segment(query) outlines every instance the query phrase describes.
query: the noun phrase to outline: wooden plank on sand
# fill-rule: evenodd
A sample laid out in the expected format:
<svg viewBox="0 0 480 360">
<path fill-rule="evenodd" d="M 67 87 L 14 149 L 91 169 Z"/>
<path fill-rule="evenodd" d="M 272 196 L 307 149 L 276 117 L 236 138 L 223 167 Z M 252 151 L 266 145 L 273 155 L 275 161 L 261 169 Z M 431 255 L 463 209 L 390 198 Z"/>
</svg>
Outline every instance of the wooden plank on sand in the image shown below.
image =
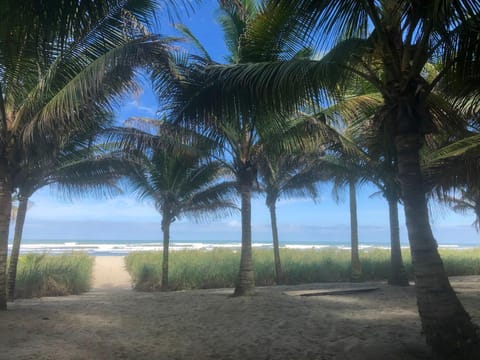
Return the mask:
<svg viewBox="0 0 480 360">
<path fill-rule="evenodd" d="M 315 296 L 338 295 L 345 295 L 363 292 L 369 292 L 374 291 L 380 289 L 377 287 L 356 287 L 352 288 L 339 288 L 335 289 L 315 290 L 291 291 L 284 292 L 285 294 L 293 296 Z"/>
</svg>

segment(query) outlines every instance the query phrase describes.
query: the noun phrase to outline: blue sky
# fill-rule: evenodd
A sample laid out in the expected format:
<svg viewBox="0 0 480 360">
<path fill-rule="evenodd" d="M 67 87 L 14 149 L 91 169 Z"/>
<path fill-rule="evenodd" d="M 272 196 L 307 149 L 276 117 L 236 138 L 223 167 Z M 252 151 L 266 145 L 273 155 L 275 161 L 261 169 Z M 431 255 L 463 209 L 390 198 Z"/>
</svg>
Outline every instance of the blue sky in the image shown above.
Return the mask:
<svg viewBox="0 0 480 360">
<path fill-rule="evenodd" d="M 32 197 L 33 205 L 28 212 L 24 233 L 24 239 L 64 239 L 68 241 L 79 239 L 102 240 L 140 240 L 161 241 L 160 216 L 148 202 L 138 202 L 133 195 L 126 194 L 118 197 L 107 199 L 84 198 L 67 201 L 52 189 L 46 188 L 39 191 Z M 323 184 L 320 197 L 315 204 L 311 199 L 293 199 L 281 200 L 278 205 L 278 218 L 281 242 L 325 242 L 332 241 L 349 244 L 349 210 L 347 201 L 341 201 L 338 205 L 331 197 L 331 187 Z M 386 203 L 382 197 L 369 198 L 376 191 L 373 187 L 365 185 L 359 191 L 358 208 L 359 212 L 360 242 L 368 244 L 388 241 L 388 209 Z M 185 218 L 173 223 L 171 231 L 172 240 L 203 241 L 240 240 L 240 216 L 238 214 L 227 218 L 215 219 L 208 223 L 194 223 Z M 216 20 L 216 1 L 205 1 L 189 17 L 185 16 L 182 20 L 202 42 L 208 51 L 215 60 L 222 62 L 226 52 L 220 28 Z M 436 237 L 441 244 L 480 244 L 480 239 L 471 224 L 474 219 L 473 215 L 461 216 L 450 211 L 433 206 L 432 211 L 432 223 Z M 130 116 L 140 116 L 155 117 L 158 109 L 157 101 L 147 87 L 143 93 L 126 97 L 117 114 L 117 120 L 121 122 Z M 254 242 L 271 242 L 269 215 L 262 197 L 253 200 L 252 229 Z M 166 23 L 162 20 L 160 32 L 166 34 L 174 34 Z M 402 239 L 406 244 L 403 211 L 401 208 Z"/>
</svg>

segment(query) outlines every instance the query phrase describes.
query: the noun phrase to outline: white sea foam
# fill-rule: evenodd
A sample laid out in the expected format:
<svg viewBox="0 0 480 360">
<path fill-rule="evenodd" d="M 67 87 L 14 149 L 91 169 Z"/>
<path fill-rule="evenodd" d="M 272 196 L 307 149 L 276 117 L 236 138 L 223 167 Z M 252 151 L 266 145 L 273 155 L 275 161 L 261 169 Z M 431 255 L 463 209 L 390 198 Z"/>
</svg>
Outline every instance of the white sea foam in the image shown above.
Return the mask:
<svg viewBox="0 0 480 360">
<path fill-rule="evenodd" d="M 22 244 L 21 249 L 22 253 L 45 253 L 57 254 L 66 253 L 74 251 L 81 251 L 86 252 L 92 255 L 125 255 L 131 252 L 138 251 L 155 251 L 162 250 L 163 246 L 161 242 L 155 243 L 113 243 L 108 244 L 102 243 L 90 243 L 67 242 L 63 243 L 48 243 Z M 216 243 L 172 242 L 169 248 L 171 251 L 200 250 L 226 249 L 239 250 L 241 247 L 241 243 Z M 307 245 L 289 244 L 281 247 L 292 249 L 320 249 L 330 247 L 327 245 Z M 253 248 L 272 248 L 272 244 L 266 243 L 252 243 Z M 9 249 L 10 251 L 12 246 L 10 243 Z"/>
<path fill-rule="evenodd" d="M 83 243 L 80 241 L 71 241 L 62 243 L 50 243 L 46 242 L 38 243 L 26 243 L 21 245 L 21 253 L 45 253 L 57 254 L 66 253 L 74 251 L 81 251 L 86 252 L 92 255 L 116 255 L 120 256 L 125 255 L 131 252 L 142 251 L 155 251 L 162 250 L 162 242 L 143 242 L 145 243 L 134 242 L 102 243 L 101 241 L 93 243 Z M 198 250 L 210 251 L 217 248 L 224 249 L 231 249 L 237 252 L 241 247 L 241 242 L 210 243 L 208 242 L 172 242 L 170 246 L 170 251 Z M 281 245 L 282 248 L 304 250 L 320 250 L 328 248 L 335 248 L 345 250 L 351 250 L 350 246 L 341 244 L 290 244 Z M 370 249 L 389 249 L 389 247 L 384 245 L 362 245 L 358 248 L 367 251 Z M 253 248 L 261 248 L 272 249 L 272 243 L 252 243 Z M 445 248 L 459 249 L 466 248 L 458 245 L 453 245 L 445 244 L 438 247 Z M 11 243 L 8 248 L 11 250 Z M 402 248 L 408 248 L 403 245 Z"/>
<path fill-rule="evenodd" d="M 314 245 L 316 244 L 310 245 L 292 244 L 287 244 L 282 247 L 289 249 L 310 250 L 308 249 L 321 249 L 328 248 L 331 246 L 327 245 Z"/>
</svg>

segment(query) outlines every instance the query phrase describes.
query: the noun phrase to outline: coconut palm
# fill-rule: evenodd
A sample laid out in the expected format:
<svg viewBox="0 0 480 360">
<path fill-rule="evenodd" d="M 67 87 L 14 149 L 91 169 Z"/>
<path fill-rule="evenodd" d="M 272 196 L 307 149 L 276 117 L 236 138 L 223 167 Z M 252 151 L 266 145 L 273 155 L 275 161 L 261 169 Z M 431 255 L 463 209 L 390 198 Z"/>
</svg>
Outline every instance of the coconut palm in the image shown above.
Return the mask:
<svg viewBox="0 0 480 360">
<path fill-rule="evenodd" d="M 449 136 L 447 144 L 431 151 L 424 158 L 423 169 L 428 182 L 432 189 L 430 193 L 431 197 L 450 207 L 453 211 L 463 214 L 472 212 L 475 216 L 475 220 L 472 225 L 479 231 L 480 227 L 480 204 L 479 185 L 478 180 L 480 176 L 478 170 L 479 146 L 471 139 L 477 137 L 478 130 L 470 126 L 468 130 L 463 134 L 457 137 Z"/>
<path fill-rule="evenodd" d="M 364 80 L 354 77 L 348 84 L 341 99 L 336 99 L 336 103 L 325 111 L 333 123 L 341 119 L 344 124 L 340 128 L 347 126 L 338 136 L 340 147 L 336 149 L 343 156 L 347 156 L 354 165 L 352 169 L 346 174 L 356 173 L 365 181 L 371 182 L 379 189 L 379 193 L 387 200 L 389 211 L 391 254 L 391 269 L 388 281 L 390 285 L 405 286 L 410 284 L 403 264 L 400 241 L 400 235 L 398 213 L 398 205 L 401 200 L 401 194 L 400 185 L 397 178 L 397 159 L 395 146 L 393 140 L 389 134 L 388 124 L 375 119 L 377 113 L 383 104 L 382 97 L 375 87 Z M 428 136 L 429 149 L 438 148 L 442 142 L 451 141 L 455 138 L 463 137 L 468 123 L 462 108 L 445 98 L 445 94 L 436 91 L 431 93 L 426 101 L 433 108 L 432 115 L 432 120 L 439 129 L 435 134 Z M 438 74 L 438 70 L 431 64 L 427 64 L 424 70 L 424 76 L 428 79 L 434 79 Z M 440 182 L 437 171 L 436 181 Z M 436 182 L 430 178 L 429 183 Z M 421 158 L 425 158 L 425 150 Z M 427 164 L 423 164 L 424 172 Z M 443 116 L 448 113 L 448 117 Z"/>
<path fill-rule="evenodd" d="M 2 21 L 0 33 L 0 224 L 0 309 L 6 309 L 6 263 L 9 220 L 11 205 L 11 195 L 14 190 L 14 179 L 20 170 L 20 164 L 25 159 L 35 158 L 37 154 L 48 153 L 59 141 L 53 140 L 79 128 L 90 128 L 91 119 L 81 115 L 105 108 L 110 108 L 124 91 L 133 87 L 135 77 L 134 66 L 145 64 L 153 53 L 158 60 L 164 52 L 165 42 L 146 33 L 145 27 L 154 9 L 154 2 L 130 0 L 120 2 L 112 0 L 93 1 L 89 0 L 69 1 L 9 2 L 0 8 Z"/>
<path fill-rule="evenodd" d="M 17 192 L 15 192 L 12 196 L 12 209 L 11 213 L 10 220 L 12 224 L 16 222 L 17 216 L 18 212 L 19 214 L 20 202 L 19 197 Z M 28 204 L 27 208 L 29 208 L 34 205 L 33 203 L 29 201 Z"/>
<path fill-rule="evenodd" d="M 453 210 L 459 213 L 464 214 L 468 212 L 473 212 L 475 215 L 475 220 L 473 224 L 478 233 L 480 226 L 480 196 L 479 192 L 472 189 L 461 189 L 458 195 L 460 196 L 451 196 L 446 198 L 445 200 L 450 206 Z"/>
<path fill-rule="evenodd" d="M 365 176 L 365 170 L 360 162 L 353 158 L 343 150 L 331 152 L 319 158 L 318 161 L 323 168 L 324 178 L 333 182 L 333 194 L 336 200 L 339 201 L 339 193 L 342 188 L 348 187 L 349 199 L 350 228 L 351 262 L 351 270 L 350 277 L 352 281 L 360 281 L 362 277 L 362 269 L 359 254 L 358 220 L 357 201 L 357 185 Z M 339 149 L 342 149 L 341 144 Z"/>
<path fill-rule="evenodd" d="M 357 84 L 349 94 L 341 99 L 334 105 L 322 111 L 322 115 L 328 120 L 330 131 L 329 141 L 333 143 L 326 154 L 320 158 L 319 162 L 323 164 L 325 177 L 334 183 L 333 193 L 338 201 L 338 191 L 348 185 L 349 193 L 350 219 L 351 229 L 351 280 L 358 281 L 361 277 L 361 267 L 358 246 L 358 222 L 356 198 L 356 187 L 358 183 L 371 182 L 376 185 L 389 204 L 390 220 L 391 260 L 391 271 L 388 284 L 404 286 L 409 284 L 403 264 L 401 252 L 398 219 L 398 202 L 400 198 L 396 178 L 396 171 L 394 149 L 383 137 L 382 129 L 378 129 L 372 124 L 371 117 L 382 103 L 378 93 L 362 81 L 360 89 Z"/>
<path fill-rule="evenodd" d="M 259 109 L 242 108 L 240 103 L 232 104 L 231 111 L 228 115 L 221 110 L 221 106 L 205 106 L 215 100 L 216 95 L 207 101 L 201 97 L 201 91 L 205 84 L 205 67 L 216 65 L 202 47 L 199 48 L 200 56 L 195 56 L 191 62 L 180 56 L 175 59 L 176 66 L 169 66 L 173 69 L 167 77 L 162 64 L 155 69 L 155 88 L 159 97 L 163 99 L 167 98 L 172 107 L 172 113 L 178 123 L 195 128 L 218 145 L 216 155 L 235 176 L 237 184 L 236 188 L 241 197 L 242 239 L 241 256 L 239 274 L 234 295 L 248 295 L 254 293 L 254 278 L 252 256 L 251 211 L 251 197 L 256 183 L 257 165 L 254 156 L 259 145 L 269 138 L 278 137 L 284 138 L 291 128 L 290 140 L 297 137 L 297 132 L 293 130 L 294 126 L 288 122 L 287 117 L 273 117 Z M 228 60 L 235 64 L 271 60 L 295 56 L 299 49 L 291 49 L 287 52 L 280 48 L 274 48 L 263 45 L 275 42 L 278 35 L 273 31 L 254 47 L 245 46 L 243 40 L 249 26 L 254 23 L 258 9 L 255 1 L 248 0 L 229 2 L 223 2 L 221 22 L 225 33 L 225 37 L 230 53 Z M 292 146 L 292 141 L 284 143 L 285 147 Z M 184 30 L 183 33 L 192 38 L 192 34 Z"/>
<path fill-rule="evenodd" d="M 322 89 L 329 89 L 332 95 L 342 90 L 343 81 L 354 75 L 363 78 L 381 93 L 384 103 L 376 119 L 384 123 L 390 137 L 395 145 L 399 179 L 404 207 L 414 271 L 418 307 L 426 340 L 439 357 L 474 359 L 480 354 L 480 332 L 458 299 L 449 282 L 431 230 L 419 155 L 425 134 L 436 130 L 431 117 L 436 108 L 429 106 L 427 99 L 434 89 L 440 86 L 457 89 L 464 83 L 478 90 L 478 78 L 475 73 L 480 57 L 478 44 L 479 34 L 480 2 L 471 0 L 439 1 L 435 0 L 422 2 L 390 0 L 384 1 L 272 0 L 264 6 L 264 26 L 252 30 L 244 38 L 261 38 L 275 16 L 289 16 L 288 29 L 297 28 L 293 33 L 321 44 L 328 51 L 320 61 L 304 60 L 255 64 L 231 67 L 211 67 L 206 70 L 208 81 L 204 83 L 202 98 L 206 101 L 216 89 L 222 88 L 222 100 L 234 99 L 237 103 L 242 97 L 242 107 L 253 107 L 261 101 L 262 107 L 270 106 L 271 110 L 290 110 L 298 107 L 298 102 L 306 96 L 322 95 Z M 424 77 L 423 70 L 430 61 L 440 70 L 432 80 Z"/>
<path fill-rule="evenodd" d="M 169 260 L 170 227 L 173 222 L 183 216 L 188 216 L 196 218 L 201 218 L 207 214 L 231 212 L 235 207 L 230 198 L 234 188 L 233 183 L 221 177 L 226 174 L 220 162 L 210 161 L 202 152 L 195 148 L 172 151 L 161 144 L 165 139 L 160 129 L 159 137 L 157 137 L 159 147 L 154 147 L 141 154 L 135 156 L 137 164 L 136 169 L 128 175 L 128 179 L 140 199 L 148 199 L 153 201 L 156 209 L 162 214 L 161 228 L 163 233 L 163 247 L 162 280 L 161 286 L 162 290 L 168 290 L 169 286 L 168 280 Z"/>
<path fill-rule="evenodd" d="M 348 150 L 345 149 L 339 153 L 327 155 L 319 159 L 324 165 L 327 178 L 334 179 L 334 194 L 338 198 L 338 190 L 344 186 L 349 186 L 349 200 L 351 224 L 352 270 L 352 280 L 358 280 L 361 275 L 361 267 L 358 255 L 358 228 L 356 198 L 356 187 L 358 183 L 370 182 L 377 186 L 381 195 L 386 199 L 389 207 L 391 262 L 390 275 L 388 281 L 390 285 L 405 286 L 409 284 L 403 263 L 400 242 L 398 211 L 398 204 L 400 200 L 399 186 L 396 180 L 396 169 L 391 158 L 384 156 L 375 158 L 375 154 L 371 147 L 366 149 L 365 142 L 358 143 L 358 137 L 356 140 L 345 138 L 345 134 L 343 134 L 344 145 L 348 141 Z"/>
<path fill-rule="evenodd" d="M 318 161 L 323 168 L 326 179 L 333 182 L 333 194 L 336 200 L 339 201 L 339 192 L 343 187 L 348 187 L 349 198 L 351 257 L 351 270 L 350 277 L 352 281 L 360 281 L 362 277 L 362 269 L 359 254 L 358 218 L 357 197 L 357 186 L 366 179 L 369 175 L 367 168 L 367 158 L 364 150 L 360 148 L 356 142 L 355 134 L 352 133 L 352 128 L 346 128 L 331 126 L 333 134 L 332 140 L 334 144 Z"/>
<path fill-rule="evenodd" d="M 357 114 L 362 113 L 353 120 L 346 133 L 350 133 L 349 140 L 350 151 L 354 150 L 356 157 L 357 171 L 363 180 L 373 183 L 379 190 L 379 192 L 387 201 L 389 210 L 390 244 L 390 273 L 388 281 L 389 285 L 402 286 L 409 286 L 409 280 L 403 262 L 400 241 L 400 233 L 398 209 L 398 204 L 401 199 L 400 187 L 397 178 L 397 162 L 395 149 L 392 143 L 386 140 L 383 128 L 377 128 L 372 118 L 368 119 L 369 115 L 364 113 L 364 109 L 360 111 L 356 111 Z M 374 110 L 378 108 L 379 104 L 377 103 Z"/>
<path fill-rule="evenodd" d="M 266 197 L 265 201 L 270 213 L 274 255 L 275 277 L 276 283 L 280 284 L 284 282 L 280 256 L 276 206 L 277 202 L 280 198 L 285 198 L 303 196 L 308 196 L 314 199 L 318 196 L 316 183 L 319 181 L 319 174 L 320 170 L 317 162 L 319 154 L 315 153 L 305 154 L 276 154 L 275 151 L 267 151 L 263 147 L 259 154 L 258 167 L 258 172 L 261 191 L 264 192 Z"/>
<path fill-rule="evenodd" d="M 398 205 L 401 200 L 400 186 L 397 179 L 397 169 L 395 153 L 390 152 L 391 147 L 387 148 L 382 146 L 382 151 L 380 154 L 370 147 L 367 151 L 367 155 L 365 165 L 368 172 L 366 179 L 372 183 L 379 189 L 379 193 L 384 197 L 388 204 L 389 214 L 390 240 L 390 263 L 391 267 L 388 282 L 390 285 L 401 286 L 408 286 L 409 282 L 407 274 L 403 263 L 400 240 L 400 231 Z"/>
<path fill-rule="evenodd" d="M 84 196 L 93 195 L 97 198 L 114 195 L 120 191 L 115 182 L 123 175 L 127 174 L 132 167 L 130 163 L 126 162 L 121 155 L 110 151 L 106 152 L 88 143 L 84 144 L 78 137 L 71 140 L 70 145 L 62 149 L 56 154 L 45 154 L 43 161 L 25 163 L 21 170 L 17 175 L 14 180 L 18 205 L 15 222 L 14 235 L 8 270 L 8 279 L 7 290 L 10 301 L 14 301 L 17 267 L 24 225 L 29 204 L 29 198 L 38 190 L 46 186 L 56 187 L 67 196 Z M 89 138 L 92 135 L 88 133 Z"/>
</svg>

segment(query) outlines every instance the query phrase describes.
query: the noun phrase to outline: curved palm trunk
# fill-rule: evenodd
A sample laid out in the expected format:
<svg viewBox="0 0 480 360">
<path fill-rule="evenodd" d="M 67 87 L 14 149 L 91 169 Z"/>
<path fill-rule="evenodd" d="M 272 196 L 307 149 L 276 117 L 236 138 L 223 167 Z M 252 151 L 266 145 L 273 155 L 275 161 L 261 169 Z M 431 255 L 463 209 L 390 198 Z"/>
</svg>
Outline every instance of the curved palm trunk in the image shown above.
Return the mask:
<svg viewBox="0 0 480 360">
<path fill-rule="evenodd" d="M 437 244 L 433 236 L 429 221 L 427 203 L 423 186 L 419 158 L 419 150 L 421 146 L 421 138 L 418 132 L 396 135 L 395 142 L 398 158 L 398 166 L 403 198 L 414 271 L 418 307 L 423 329 L 427 342 L 439 358 L 452 359 L 480 359 L 480 334 L 479 330 L 461 304 L 450 284 L 441 259 L 437 250 Z"/>
<path fill-rule="evenodd" d="M 7 263 L 8 241 L 10 219 L 12 202 L 11 193 L 12 193 L 9 181 L 2 175 L 0 178 L 0 310 L 7 310 L 7 290 L 6 286 L 7 274 Z"/>
<path fill-rule="evenodd" d="M 12 250 L 10 255 L 10 259 L 8 271 L 8 296 L 10 301 L 13 301 L 15 296 L 15 287 L 16 281 L 17 267 L 24 224 L 26 216 L 28 203 L 28 197 L 19 196 L 19 203 L 15 225 L 15 230 L 13 243 Z"/>
<path fill-rule="evenodd" d="M 247 180 L 243 180 L 240 185 L 241 199 L 241 211 L 242 233 L 242 240 L 240 266 L 238 280 L 238 281 L 234 291 L 234 296 L 253 295 L 255 288 L 252 254 L 251 223 L 251 200 L 252 178 Z"/>
<path fill-rule="evenodd" d="M 273 243 L 274 257 L 275 275 L 275 279 L 277 284 L 283 284 L 283 275 L 281 265 L 279 246 L 278 230 L 277 223 L 276 210 L 275 203 L 268 206 L 270 211 L 271 223 Z"/>
<path fill-rule="evenodd" d="M 391 285 L 398 286 L 408 286 L 409 284 L 408 277 L 405 270 L 402 257 L 400 241 L 400 234 L 398 214 L 398 200 L 392 197 L 387 199 L 389 208 L 390 235 L 391 245 L 391 269 L 390 276 L 387 282 Z"/>
<path fill-rule="evenodd" d="M 169 288 L 168 279 L 169 273 L 168 275 L 169 265 L 169 251 L 170 229 L 171 220 L 164 214 L 162 220 L 163 244 L 162 270 L 162 276 L 161 289 L 166 292 Z"/>
<path fill-rule="evenodd" d="M 359 253 L 358 228 L 357 206 L 356 197 L 356 190 L 354 181 L 349 181 L 349 195 L 350 215 L 351 237 L 351 281 L 360 281 L 362 276 L 361 263 L 360 264 Z"/>
</svg>

